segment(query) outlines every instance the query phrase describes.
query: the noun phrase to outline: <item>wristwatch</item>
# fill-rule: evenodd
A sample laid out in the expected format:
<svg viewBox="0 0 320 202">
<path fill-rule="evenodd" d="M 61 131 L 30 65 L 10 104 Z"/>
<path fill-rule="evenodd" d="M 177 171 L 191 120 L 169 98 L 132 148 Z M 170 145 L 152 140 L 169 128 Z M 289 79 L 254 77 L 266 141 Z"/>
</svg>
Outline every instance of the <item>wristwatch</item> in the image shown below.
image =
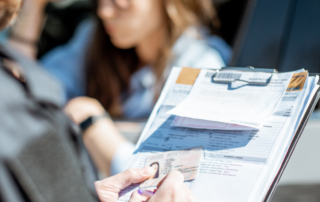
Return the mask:
<svg viewBox="0 0 320 202">
<path fill-rule="evenodd" d="M 109 114 L 107 113 L 102 114 L 104 115 L 96 116 L 89 116 L 87 119 L 80 123 L 80 127 L 82 131 L 83 132 L 96 122 L 98 120 L 102 118 L 111 118 Z"/>
</svg>

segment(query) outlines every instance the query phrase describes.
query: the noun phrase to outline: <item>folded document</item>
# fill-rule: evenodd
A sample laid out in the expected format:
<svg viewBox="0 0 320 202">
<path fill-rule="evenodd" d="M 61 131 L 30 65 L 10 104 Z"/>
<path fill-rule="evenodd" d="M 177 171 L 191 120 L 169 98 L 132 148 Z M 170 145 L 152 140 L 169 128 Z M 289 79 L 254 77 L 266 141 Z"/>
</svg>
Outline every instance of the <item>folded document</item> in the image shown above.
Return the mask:
<svg viewBox="0 0 320 202">
<path fill-rule="evenodd" d="M 198 77 L 193 86 L 191 91 L 185 100 L 167 113 L 177 116 L 210 121 L 225 122 L 225 123 L 236 124 L 257 128 L 261 128 L 265 122 L 272 114 L 280 102 L 285 92 L 292 77 L 292 73 L 273 74 L 268 85 L 241 85 L 233 88 L 229 83 L 222 83 L 212 82 L 212 78 L 216 72 L 211 70 L 201 70 Z M 228 77 L 232 77 L 232 74 L 240 75 L 253 73 L 239 72 L 230 73 L 226 73 Z"/>
<path fill-rule="evenodd" d="M 200 113 L 204 110 L 200 110 L 205 106 L 195 103 L 192 104 L 193 108 L 198 111 L 197 118 L 194 118 L 189 110 L 184 109 L 185 106 L 180 106 L 188 100 L 193 100 L 192 96 L 195 96 L 190 93 L 187 99 L 175 108 L 167 113 L 171 114 L 176 109 L 180 107 L 183 112 L 190 115 L 186 117 L 176 116 L 171 125 L 177 127 L 184 127 L 200 129 L 225 130 L 252 130 L 255 128 L 261 128 L 263 123 L 271 116 L 265 117 L 265 118 L 258 127 L 251 125 L 246 124 L 242 125 L 230 123 L 227 121 L 223 123 L 223 118 L 217 117 L 221 121 L 210 121 L 206 120 L 208 115 L 216 113 L 213 108 L 204 111 L 204 113 Z M 283 99 L 286 101 L 294 99 L 298 96 L 296 94 L 288 94 L 288 92 L 297 91 L 301 91 L 306 83 L 306 79 L 308 76 L 308 71 L 299 70 L 295 74 L 290 73 L 286 75 L 292 75 L 292 76 L 288 85 L 287 82 L 281 84 L 277 83 L 277 85 L 282 85 L 284 92 L 280 100 L 274 100 L 274 109 L 263 108 L 260 112 L 269 110 L 271 109 L 274 114 L 276 109 L 281 110 L 288 110 L 281 105 L 279 106 Z M 253 105 L 258 105 L 262 103 L 255 102 L 247 103 L 243 104 L 251 106 L 251 111 L 258 107 Z M 253 86 L 260 90 L 260 94 L 264 94 L 263 86 Z M 244 91 L 243 90 L 244 96 L 250 97 L 251 90 Z M 224 106 L 228 108 L 232 108 L 234 106 L 228 106 L 229 103 L 220 105 L 217 108 Z M 247 107 L 240 104 L 239 108 L 245 109 Z M 266 98 L 265 105 L 270 105 Z M 240 102 L 236 98 L 232 102 Z M 211 86 L 209 85 L 203 88 L 211 88 Z M 253 76 L 256 74 L 250 73 L 247 74 Z M 268 85 L 273 85 L 273 82 L 269 82 Z M 227 73 L 230 78 L 232 73 Z M 237 89 L 231 89 L 228 91 L 234 91 Z M 251 119 L 256 119 L 256 117 L 252 116 Z M 252 77 L 247 80 L 254 80 Z M 196 82 L 193 87 L 193 89 L 195 88 Z M 290 110 L 285 112 L 289 113 Z M 227 99 L 233 99 L 231 97 Z M 198 100 L 204 100 L 204 98 Z M 244 75 L 245 73 L 240 74 Z M 241 86 L 237 87 L 240 88 Z M 198 118 L 201 117 L 201 119 Z"/>
</svg>

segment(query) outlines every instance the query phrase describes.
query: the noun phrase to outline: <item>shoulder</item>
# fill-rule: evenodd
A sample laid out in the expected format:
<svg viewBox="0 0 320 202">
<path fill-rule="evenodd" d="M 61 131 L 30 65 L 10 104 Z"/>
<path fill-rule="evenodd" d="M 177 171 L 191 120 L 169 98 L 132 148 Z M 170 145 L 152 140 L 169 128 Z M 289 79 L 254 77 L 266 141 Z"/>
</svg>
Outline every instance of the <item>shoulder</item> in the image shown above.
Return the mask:
<svg viewBox="0 0 320 202">
<path fill-rule="evenodd" d="M 73 37 L 67 44 L 59 46 L 55 48 L 46 54 L 40 61 L 46 71 L 60 81 L 64 88 L 67 99 L 84 94 L 85 80 L 85 59 L 87 48 L 94 30 L 95 23 L 93 19 L 85 21 L 79 25 Z"/>
<path fill-rule="evenodd" d="M 181 35 L 174 45 L 172 52 L 174 57 L 173 64 L 175 66 L 188 66 L 198 68 L 208 68 L 219 69 L 225 65 L 225 64 L 220 54 L 216 49 L 209 45 L 205 39 L 198 37 L 194 31 L 194 28 L 189 28 Z"/>
<path fill-rule="evenodd" d="M 68 59 L 66 60 L 71 59 L 70 56 L 75 56 L 80 55 L 85 53 L 86 48 L 90 41 L 91 36 L 92 36 L 95 24 L 93 19 L 88 19 L 81 23 L 77 28 L 75 32 L 73 37 L 69 40 L 69 42 L 63 45 L 57 47 L 50 51 L 41 58 L 41 62 L 45 65 L 49 65 L 53 62 L 57 62 L 55 61 L 60 58 Z"/>
</svg>

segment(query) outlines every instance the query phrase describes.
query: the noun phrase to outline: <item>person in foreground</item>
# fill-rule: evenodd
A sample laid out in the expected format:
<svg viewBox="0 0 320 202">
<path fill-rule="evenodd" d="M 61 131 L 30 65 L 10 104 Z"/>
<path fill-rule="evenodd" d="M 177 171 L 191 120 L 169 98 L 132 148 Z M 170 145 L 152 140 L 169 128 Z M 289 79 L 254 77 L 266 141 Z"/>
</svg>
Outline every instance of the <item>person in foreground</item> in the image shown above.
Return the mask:
<svg viewBox="0 0 320 202">
<path fill-rule="evenodd" d="M 88 169 L 82 168 L 85 158 L 84 151 L 75 145 L 82 139 L 77 139 L 76 129 L 72 129 L 71 121 L 62 113 L 62 100 L 57 93 L 60 89 L 58 84 L 44 73 L 37 64 L 29 60 L 9 47 L 0 44 L 0 105 L 2 113 L 0 127 L 0 201 L 87 201 L 97 201 L 88 187 L 94 184 L 87 184 Z M 109 178 L 95 182 L 95 192 L 102 202 L 114 202 L 118 199 L 120 191 L 133 183 L 139 183 L 155 175 L 156 170 L 150 167 L 130 169 Z M 156 202 L 164 201 L 169 202 L 194 202 L 195 200 L 189 188 L 183 184 L 184 179 L 182 174 L 178 172 L 170 172 L 158 187 L 158 191 L 148 199 L 137 192 L 133 192 L 130 202 L 139 202 L 143 201 Z M 22 0 L 0 0 L 0 28 L 2 29 L 13 23 L 22 4 Z"/>
</svg>

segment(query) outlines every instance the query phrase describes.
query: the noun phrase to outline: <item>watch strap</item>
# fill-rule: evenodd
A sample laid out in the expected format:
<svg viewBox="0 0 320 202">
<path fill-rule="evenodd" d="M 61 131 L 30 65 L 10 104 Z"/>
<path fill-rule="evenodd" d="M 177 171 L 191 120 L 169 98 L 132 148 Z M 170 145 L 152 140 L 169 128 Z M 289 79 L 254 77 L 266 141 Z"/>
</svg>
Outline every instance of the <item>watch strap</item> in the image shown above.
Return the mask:
<svg viewBox="0 0 320 202">
<path fill-rule="evenodd" d="M 98 120 L 102 118 L 111 118 L 109 114 L 108 113 L 104 113 L 104 114 L 97 116 L 89 116 L 87 119 L 80 123 L 80 125 L 79 125 L 83 133 L 86 130 Z"/>
</svg>

